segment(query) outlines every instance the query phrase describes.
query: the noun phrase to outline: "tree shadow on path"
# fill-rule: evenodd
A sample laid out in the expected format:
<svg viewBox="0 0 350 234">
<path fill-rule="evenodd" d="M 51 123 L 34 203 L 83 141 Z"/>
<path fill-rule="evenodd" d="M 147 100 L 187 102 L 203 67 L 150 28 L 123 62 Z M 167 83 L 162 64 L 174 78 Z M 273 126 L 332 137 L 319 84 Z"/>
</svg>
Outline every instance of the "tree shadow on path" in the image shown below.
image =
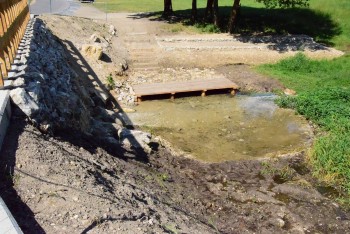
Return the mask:
<svg viewBox="0 0 350 234">
<path fill-rule="evenodd" d="M 298 34 L 307 35 L 315 39 L 316 42 L 325 44 L 329 46 L 333 45 L 331 41 L 334 37 L 341 34 L 341 30 L 340 25 L 333 21 L 331 15 L 323 12 L 313 10 L 309 8 L 272 9 L 262 8 L 258 8 L 242 6 L 240 12 L 238 21 L 234 32 L 245 37 L 249 36 L 253 37 L 257 35 L 276 35 Z M 153 21 L 162 21 L 171 24 L 180 23 L 187 26 L 193 25 L 203 31 L 207 32 L 209 23 L 204 18 L 205 9 L 201 7 L 198 11 L 198 19 L 196 23 L 191 22 L 191 9 L 174 11 L 174 15 L 166 18 L 162 17 L 160 12 L 135 14 L 130 17 L 136 19 L 144 18 L 148 18 Z M 224 6 L 219 8 L 220 20 L 219 28 L 221 32 L 227 32 L 227 28 L 228 20 L 230 15 L 231 7 Z"/>
</svg>

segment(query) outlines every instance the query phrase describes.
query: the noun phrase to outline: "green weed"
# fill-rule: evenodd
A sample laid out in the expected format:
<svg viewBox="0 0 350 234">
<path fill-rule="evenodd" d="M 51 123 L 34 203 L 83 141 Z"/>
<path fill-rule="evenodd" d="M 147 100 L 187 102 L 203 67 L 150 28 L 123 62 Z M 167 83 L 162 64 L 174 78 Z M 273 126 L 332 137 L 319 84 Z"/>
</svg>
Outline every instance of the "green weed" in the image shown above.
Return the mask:
<svg viewBox="0 0 350 234">
<path fill-rule="evenodd" d="M 113 77 L 110 73 L 110 75 L 106 77 L 106 80 L 108 89 L 112 90 L 115 89 L 115 82 Z"/>
<path fill-rule="evenodd" d="M 290 168 L 288 165 L 283 167 L 284 168 L 279 168 L 267 161 L 264 161 L 260 164 L 262 165 L 262 169 L 260 173 L 263 175 L 273 176 L 275 180 L 277 180 L 282 183 L 293 179 L 295 173 L 294 169 Z"/>
<path fill-rule="evenodd" d="M 14 174 L 16 175 L 12 175 L 12 180 L 14 187 L 18 187 L 19 186 L 21 177 L 20 174 Z"/>
<path fill-rule="evenodd" d="M 163 227 L 164 230 L 169 233 L 173 234 L 177 234 L 178 232 L 175 226 L 176 225 L 170 224 L 164 224 Z"/>
<path fill-rule="evenodd" d="M 263 161 L 262 163 L 261 161 L 262 170 L 259 172 L 263 175 L 271 175 L 275 174 L 275 173 L 277 170 L 271 163 L 267 161 Z"/>
<path fill-rule="evenodd" d="M 200 23 L 196 23 L 195 25 L 194 23 L 194 27 L 200 30 L 200 32 L 207 33 L 218 33 L 220 32 L 220 28 L 219 28 L 213 24 Z"/>
</svg>

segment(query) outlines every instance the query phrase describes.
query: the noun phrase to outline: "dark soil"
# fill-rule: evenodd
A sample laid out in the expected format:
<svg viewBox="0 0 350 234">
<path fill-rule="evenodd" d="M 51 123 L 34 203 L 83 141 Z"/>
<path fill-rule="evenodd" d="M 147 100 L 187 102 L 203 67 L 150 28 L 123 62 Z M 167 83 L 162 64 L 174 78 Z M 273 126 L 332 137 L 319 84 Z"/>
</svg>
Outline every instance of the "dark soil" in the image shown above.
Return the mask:
<svg viewBox="0 0 350 234">
<path fill-rule="evenodd" d="M 229 64 L 231 65 L 220 66 L 215 69 L 218 73 L 224 74 L 228 78 L 236 83 L 240 88 L 240 92 L 249 92 L 247 93 L 254 92 L 262 93 L 269 92 L 274 92 L 278 90 L 284 90 L 285 87 L 277 80 L 264 76 L 253 71 L 249 65 L 239 64 Z"/>
<path fill-rule="evenodd" d="M 228 162 L 217 164 L 208 164 L 177 156 L 172 156 L 162 145 L 144 161 L 137 160 L 138 154 L 121 149 L 114 149 L 107 146 L 101 147 L 99 143 L 78 133 L 61 134 L 55 138 L 44 135 L 27 123 L 21 116 L 14 116 L 0 156 L 1 173 L 1 195 L 25 233 L 206 233 L 346 233 L 350 231 L 349 213 L 343 210 L 334 202 L 316 190 L 315 183 L 303 159 L 303 154 L 292 155 L 274 159 L 266 160 Z"/>
</svg>

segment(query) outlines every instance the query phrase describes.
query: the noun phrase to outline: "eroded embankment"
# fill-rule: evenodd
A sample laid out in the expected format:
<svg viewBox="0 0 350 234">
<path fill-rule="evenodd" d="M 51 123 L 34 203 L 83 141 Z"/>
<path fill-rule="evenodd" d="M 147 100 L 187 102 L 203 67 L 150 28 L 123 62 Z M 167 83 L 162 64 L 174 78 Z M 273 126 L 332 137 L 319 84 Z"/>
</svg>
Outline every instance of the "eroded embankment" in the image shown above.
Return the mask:
<svg viewBox="0 0 350 234">
<path fill-rule="evenodd" d="M 96 93 L 96 87 L 79 69 L 83 66 L 87 67 L 88 63 L 81 64 L 82 60 L 74 59 L 80 56 L 79 50 L 70 51 L 38 20 L 33 28 L 35 36 L 30 46 L 25 73 L 19 74 L 22 84 L 14 89 L 24 97 L 23 102 L 16 102 L 20 108 L 26 107 L 30 101 L 35 107 L 26 117 L 17 108 L 13 116 L 11 125 L 0 156 L 1 174 L 1 195 L 7 203 L 24 232 L 47 233 L 192 233 L 305 233 L 312 232 L 345 233 L 349 231 L 349 215 L 324 194 L 320 193 L 305 164 L 303 153 L 262 161 L 256 160 L 206 164 L 179 156 L 175 157 L 162 145 L 153 144 L 150 153 L 124 146 L 118 139 L 118 130 L 122 128 L 122 123 L 112 123 L 112 118 L 115 122 L 119 114 L 107 110 L 104 103 Z M 105 134 L 109 138 L 99 138 Z M 31 123 L 39 127 L 34 129 Z"/>
</svg>

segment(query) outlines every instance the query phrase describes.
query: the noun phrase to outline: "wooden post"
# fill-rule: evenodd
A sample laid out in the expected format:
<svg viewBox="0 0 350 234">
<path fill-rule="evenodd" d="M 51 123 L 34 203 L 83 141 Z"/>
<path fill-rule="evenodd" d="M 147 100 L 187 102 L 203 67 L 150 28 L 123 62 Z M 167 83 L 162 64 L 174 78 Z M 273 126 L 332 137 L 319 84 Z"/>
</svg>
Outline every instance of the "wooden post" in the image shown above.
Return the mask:
<svg viewBox="0 0 350 234">
<path fill-rule="evenodd" d="M 201 94 L 201 97 L 205 97 L 206 95 L 206 91 L 208 90 L 203 90 Z"/>
<path fill-rule="evenodd" d="M 171 93 L 171 100 L 174 100 L 175 98 L 175 93 Z"/>
<path fill-rule="evenodd" d="M 2 69 L 1 66 L 2 68 L 1 63 L 0 61 L 0 87 L 3 87 L 4 85 L 4 78 L 2 73 Z"/>
<path fill-rule="evenodd" d="M 25 33 L 26 26 L 30 18 L 29 8 L 27 0 L 0 0 L 0 86 L 3 86 L 3 79 L 7 78 L 8 72 L 11 68 L 11 63 L 13 63 L 20 43 Z"/>
</svg>

